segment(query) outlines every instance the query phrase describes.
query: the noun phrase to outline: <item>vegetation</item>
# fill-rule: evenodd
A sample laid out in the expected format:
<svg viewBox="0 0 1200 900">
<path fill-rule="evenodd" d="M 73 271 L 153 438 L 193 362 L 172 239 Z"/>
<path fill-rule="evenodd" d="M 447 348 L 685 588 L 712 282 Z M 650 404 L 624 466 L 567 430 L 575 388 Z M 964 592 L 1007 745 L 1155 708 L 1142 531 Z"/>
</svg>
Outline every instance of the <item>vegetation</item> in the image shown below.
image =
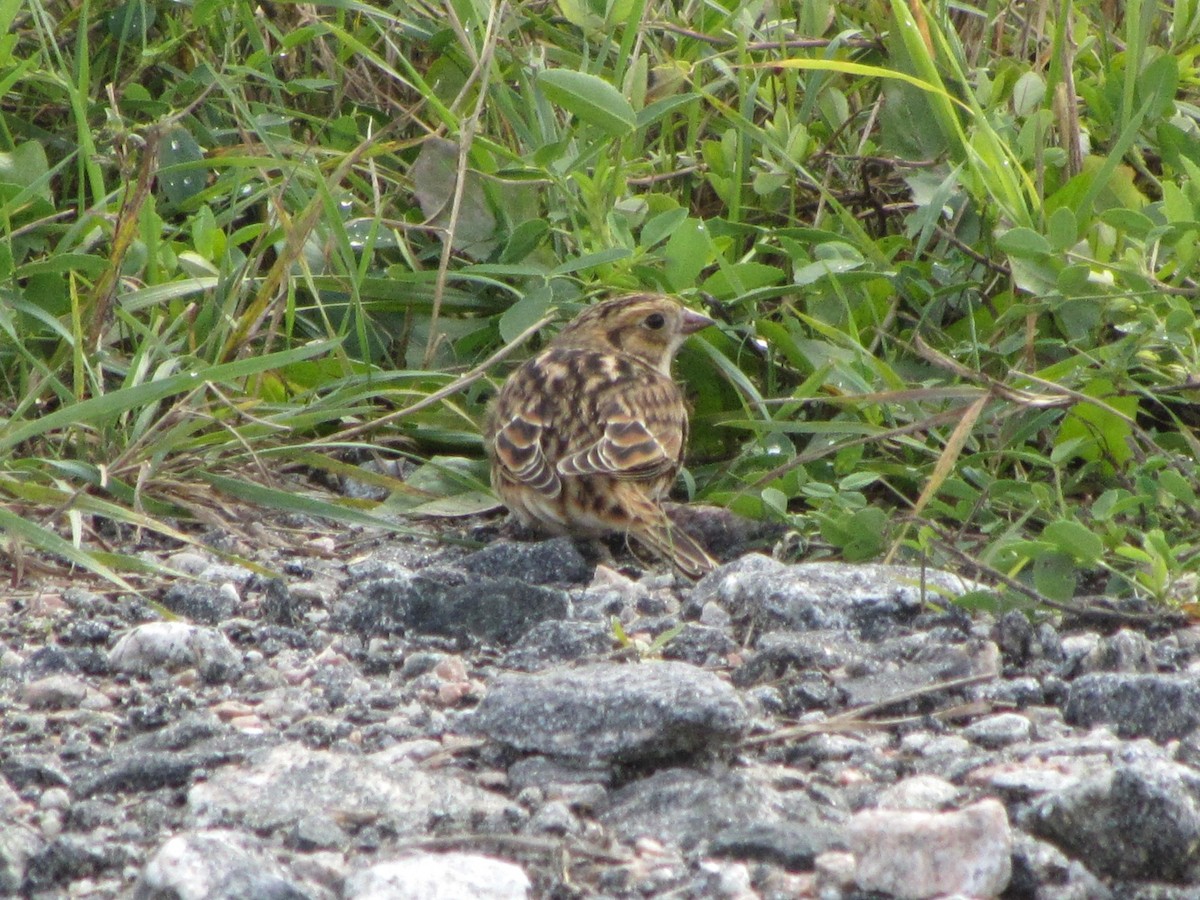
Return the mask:
<svg viewBox="0 0 1200 900">
<path fill-rule="evenodd" d="M 1195 57 L 1200 43 L 1200 3 L 1079 2 L 926 6 L 921 0 L 779 3 L 760 0 L 450 0 L 305 3 L 0 0 L 0 228 L 0 524 L 15 579 L 30 565 L 73 564 L 127 587 L 148 563 L 109 548 L 113 527 L 193 541 L 191 524 L 242 518 L 242 505 L 381 523 L 400 510 L 444 514 L 491 506 L 477 428 L 485 401 L 539 326 L 613 290 L 661 289 L 708 308 L 722 323 L 689 342 L 677 369 L 695 394 L 688 492 L 750 516 L 780 518 L 814 541 L 815 552 L 851 559 L 924 559 L 1060 602 L 1092 591 L 1192 603 L 1200 557 L 1197 517 L 1200 165 Z M 368 450 L 419 464 L 381 507 L 295 488 L 299 474 L 341 473 Z"/>
</svg>

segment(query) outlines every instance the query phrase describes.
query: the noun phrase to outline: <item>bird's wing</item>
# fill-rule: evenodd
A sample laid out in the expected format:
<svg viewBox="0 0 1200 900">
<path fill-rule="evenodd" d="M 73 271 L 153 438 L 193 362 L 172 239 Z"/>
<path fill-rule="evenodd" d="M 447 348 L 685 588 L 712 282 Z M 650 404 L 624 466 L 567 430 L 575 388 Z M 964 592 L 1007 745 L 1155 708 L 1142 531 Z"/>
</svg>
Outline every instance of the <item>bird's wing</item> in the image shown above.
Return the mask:
<svg viewBox="0 0 1200 900">
<path fill-rule="evenodd" d="M 547 497 L 554 498 L 560 494 L 562 486 L 558 473 L 543 452 L 543 434 L 548 425 L 543 407 L 535 402 L 505 406 L 497 410 L 492 446 L 494 459 L 511 478 Z"/>
<path fill-rule="evenodd" d="M 561 459 L 556 466 L 562 476 L 600 474 L 633 479 L 647 479 L 666 474 L 679 467 L 687 429 L 686 409 L 675 385 L 665 381 L 661 384 L 645 385 L 632 389 L 627 385 L 610 393 L 610 397 L 599 406 L 604 425 L 603 434 L 592 443 Z"/>
</svg>

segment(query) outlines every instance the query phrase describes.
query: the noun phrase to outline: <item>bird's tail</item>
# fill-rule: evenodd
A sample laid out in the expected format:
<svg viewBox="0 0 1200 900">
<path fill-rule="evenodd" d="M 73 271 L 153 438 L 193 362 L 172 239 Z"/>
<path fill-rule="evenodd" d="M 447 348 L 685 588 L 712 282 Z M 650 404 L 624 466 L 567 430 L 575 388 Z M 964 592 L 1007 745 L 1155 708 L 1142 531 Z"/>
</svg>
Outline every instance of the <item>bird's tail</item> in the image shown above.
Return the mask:
<svg viewBox="0 0 1200 900">
<path fill-rule="evenodd" d="M 679 572 L 691 579 L 698 579 L 715 568 L 718 564 L 694 538 L 681 528 L 674 524 L 664 515 L 658 524 L 651 527 L 632 530 L 632 535 L 654 553 L 670 561 Z"/>
</svg>

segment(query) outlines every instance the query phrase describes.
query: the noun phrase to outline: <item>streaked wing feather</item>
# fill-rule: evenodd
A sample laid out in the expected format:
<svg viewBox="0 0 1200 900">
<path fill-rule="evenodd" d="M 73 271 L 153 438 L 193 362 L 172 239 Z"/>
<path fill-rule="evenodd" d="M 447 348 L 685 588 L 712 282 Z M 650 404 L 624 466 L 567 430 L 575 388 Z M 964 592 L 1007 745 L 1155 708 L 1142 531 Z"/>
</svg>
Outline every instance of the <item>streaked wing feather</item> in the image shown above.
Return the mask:
<svg viewBox="0 0 1200 900">
<path fill-rule="evenodd" d="M 493 439 L 494 457 L 503 469 L 515 480 L 547 497 L 557 497 L 562 489 L 561 479 L 542 451 L 542 438 L 545 425 L 535 410 L 520 409 L 515 411 L 508 411 L 508 418 L 500 424 Z"/>
<path fill-rule="evenodd" d="M 643 413 L 651 409 L 662 409 L 661 397 L 650 396 L 647 404 L 640 395 L 646 391 L 615 399 L 610 409 L 606 411 L 604 432 L 595 442 L 560 460 L 557 466 L 559 473 L 565 476 L 600 474 L 633 479 L 650 479 L 668 473 L 679 466 L 682 446 L 681 436 L 686 426 L 681 407 L 680 416 L 648 416 Z"/>
</svg>

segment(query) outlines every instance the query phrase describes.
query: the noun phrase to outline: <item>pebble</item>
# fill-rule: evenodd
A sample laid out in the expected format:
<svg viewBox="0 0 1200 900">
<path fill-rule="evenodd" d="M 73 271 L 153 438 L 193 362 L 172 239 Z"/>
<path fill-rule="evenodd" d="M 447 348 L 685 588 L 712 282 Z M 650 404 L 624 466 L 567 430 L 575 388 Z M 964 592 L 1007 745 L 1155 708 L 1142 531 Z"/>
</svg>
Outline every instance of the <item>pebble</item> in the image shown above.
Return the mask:
<svg viewBox="0 0 1200 900">
<path fill-rule="evenodd" d="M 854 883 L 864 891 L 878 891 L 903 900 L 923 900 L 939 896 L 996 897 L 1005 889 L 1011 876 L 1012 837 L 1005 808 L 999 801 L 989 798 L 957 811 L 937 812 L 876 809 L 856 813 L 847 827 L 847 840 L 855 861 Z"/>
<path fill-rule="evenodd" d="M 164 622 L 152 622 L 137 626 L 119 639 L 108 655 L 108 663 L 116 671 L 144 674 L 156 669 L 175 670 L 194 667 L 210 678 L 224 680 L 231 676 L 240 668 L 241 658 L 224 634 L 215 629 L 177 621 Z"/>
<path fill-rule="evenodd" d="M 641 576 L 616 547 L 619 566 L 580 567 L 571 541 L 490 544 L 481 552 L 346 527 L 346 540 L 299 517 L 289 527 L 333 541 L 290 549 L 263 525 L 249 551 L 279 576 L 269 579 L 195 553 L 174 560 L 200 577 L 200 587 L 176 592 L 198 621 L 155 621 L 160 612 L 136 597 L 57 588 L 40 612 L 9 595 L 0 601 L 0 896 L 116 898 L 265 897 L 343 900 L 360 887 L 364 896 L 397 896 L 392 865 L 432 873 L 433 892 L 461 870 L 481 872 L 484 881 L 457 896 L 557 896 L 762 898 L 884 896 L 1021 896 L 1058 900 L 1137 896 L 1184 900 L 1200 888 L 1200 627 L 1183 627 L 1149 638 L 1132 628 L 1102 633 L 1046 616 L 968 614 L 945 603 L 964 583 L 949 575 L 912 569 L 819 563 L 790 566 L 759 556 L 742 557 L 689 586 L 661 567 Z M 836 717 L 877 701 L 861 730 L 845 730 Z M 929 687 L 964 675 L 987 678 L 967 688 Z M 802 738 L 779 733 L 798 722 L 811 730 Z M 617 642 L 613 618 L 638 642 Z"/>
<path fill-rule="evenodd" d="M 401 859 L 382 862 L 350 875 L 346 880 L 343 897 L 347 900 L 499 900 L 527 900 L 533 885 L 522 869 L 512 863 L 481 855 L 454 852 L 442 854 L 420 853 Z"/>
<path fill-rule="evenodd" d="M 585 759 L 645 760 L 713 750 L 740 737 L 749 723 L 745 709 L 731 685 L 710 672 L 685 663 L 652 661 L 639 664 L 599 664 L 547 671 L 536 675 L 506 675 L 497 680 L 472 717 L 474 727 L 490 738 L 522 750 Z"/>
</svg>

